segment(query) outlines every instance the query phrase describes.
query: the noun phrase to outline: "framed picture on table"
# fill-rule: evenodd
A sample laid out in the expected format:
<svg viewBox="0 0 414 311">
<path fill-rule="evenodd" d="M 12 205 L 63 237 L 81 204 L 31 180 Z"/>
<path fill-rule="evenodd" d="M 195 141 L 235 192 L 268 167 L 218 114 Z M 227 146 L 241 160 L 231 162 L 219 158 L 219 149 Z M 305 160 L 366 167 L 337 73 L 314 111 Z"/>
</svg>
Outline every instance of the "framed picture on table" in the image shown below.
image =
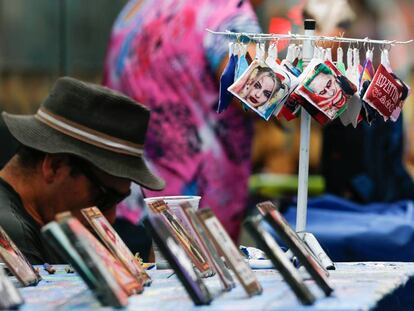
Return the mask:
<svg viewBox="0 0 414 311">
<path fill-rule="evenodd" d="M 192 227 L 197 240 L 204 250 L 209 260 L 210 265 L 212 266 L 217 273 L 220 279 L 224 291 L 229 291 L 235 287 L 235 283 L 228 269 L 225 265 L 219 254 L 219 253 L 214 244 L 210 239 L 201 222 L 192 207 L 190 203 L 182 203 L 181 207 L 183 214 L 187 219 L 187 223 Z"/>
<path fill-rule="evenodd" d="M 86 208 L 81 211 L 83 215 L 99 237 L 104 244 L 111 252 L 125 267 L 137 280 L 137 281 L 143 285 L 148 285 L 151 283 L 151 279 L 142 266 L 140 260 L 134 256 L 100 210 L 96 207 L 92 207 L 90 208 Z"/>
<path fill-rule="evenodd" d="M 191 235 L 184 227 L 182 223 L 178 219 L 163 200 L 155 200 L 157 201 L 148 202 L 147 205 L 151 211 L 155 215 L 159 215 L 162 220 L 164 221 L 165 225 L 169 227 L 172 233 L 176 239 L 181 245 L 191 260 L 202 276 L 209 276 L 213 274 L 213 273 L 208 263 L 207 257 L 201 247 Z"/>
<path fill-rule="evenodd" d="M 296 296 L 303 305 L 312 305 L 316 299 L 304 282 L 298 270 L 297 271 L 284 252 L 274 239 L 261 225 L 262 216 L 258 216 L 256 217 L 252 217 L 246 220 L 244 224 L 246 228 L 253 238 L 258 244 L 261 249 L 265 252 L 268 257 L 290 287 Z"/>
<path fill-rule="evenodd" d="M 195 268 L 187 253 L 183 248 L 181 243 L 178 240 L 176 234 L 172 232 L 172 230 L 158 214 L 151 214 L 144 221 L 145 225 L 150 231 L 155 242 L 158 246 L 161 252 L 177 275 L 180 281 L 193 301 L 195 305 L 207 305 L 212 301 L 212 297 L 207 287 L 204 283 L 200 276 L 196 273 Z"/>
<path fill-rule="evenodd" d="M 17 309 L 20 305 L 24 303 L 24 301 L 21 295 L 18 290 L 7 276 L 2 266 L 0 266 L 0 309 L 2 310 Z"/>
<path fill-rule="evenodd" d="M 197 214 L 210 238 L 214 243 L 224 257 L 226 261 L 249 296 L 261 294 L 263 290 L 254 273 L 242 256 L 239 250 L 235 245 L 226 231 L 211 209 L 204 208 L 197 211 Z"/>
<path fill-rule="evenodd" d="M 290 227 L 290 226 L 285 219 L 285 225 L 289 227 L 290 229 L 291 236 L 294 240 L 295 238 L 296 243 L 301 244 L 304 249 L 311 255 L 319 267 L 319 269 L 323 271 L 326 276 L 329 276 L 329 272 L 327 270 L 322 264 L 322 263 L 314 253 L 309 247 L 303 238 L 299 236 L 299 234 Z M 274 204 L 274 203 L 270 201 L 267 201 L 256 204 L 256 206 L 262 216 L 264 216 L 271 211 L 278 211 L 278 209 Z M 278 213 L 281 215 L 279 211 Z"/>
<path fill-rule="evenodd" d="M 23 286 L 28 286 L 37 285 L 41 279 L 40 275 L 37 274 L 33 267 L 11 239 L 7 234 L 1 226 L 0 229 L 0 258 L 6 265 L 12 273 L 13 273 Z"/>
<path fill-rule="evenodd" d="M 88 267 L 62 229 L 60 224 L 56 221 L 52 221 L 42 227 L 41 231 L 44 238 L 48 245 L 54 249 L 64 260 L 72 266 L 91 290 L 94 294 L 99 287 L 100 283 L 97 278 Z M 60 218 L 61 220 L 64 218 Z"/>
<path fill-rule="evenodd" d="M 333 290 L 328 281 L 326 275 L 326 270 L 323 269 L 310 251 L 305 245 L 303 241 L 299 238 L 297 234 L 291 227 L 279 211 L 275 210 L 271 210 L 266 213 L 264 218 L 286 244 L 311 276 L 327 297 L 333 292 Z"/>
<path fill-rule="evenodd" d="M 131 295 L 142 292 L 143 290 L 142 284 L 138 283 L 136 279 L 132 275 L 123 265 L 119 260 L 114 257 L 104 245 L 98 240 L 75 218 L 66 218 L 61 224 L 63 230 L 79 254 L 86 263 L 92 262 L 92 264 L 89 268 L 95 268 L 93 263 L 98 261 L 104 265 L 106 274 L 110 274 L 127 295 Z"/>
</svg>

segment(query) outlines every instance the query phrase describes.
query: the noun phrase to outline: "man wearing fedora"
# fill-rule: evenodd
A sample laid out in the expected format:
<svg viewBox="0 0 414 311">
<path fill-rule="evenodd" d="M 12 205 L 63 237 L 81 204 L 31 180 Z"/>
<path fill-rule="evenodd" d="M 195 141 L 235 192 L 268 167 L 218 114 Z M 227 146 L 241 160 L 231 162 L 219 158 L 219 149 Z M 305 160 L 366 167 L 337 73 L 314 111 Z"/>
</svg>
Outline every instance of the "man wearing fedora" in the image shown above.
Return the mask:
<svg viewBox="0 0 414 311">
<path fill-rule="evenodd" d="M 54 219 L 56 214 L 69 211 L 81 220 L 80 209 L 91 206 L 97 205 L 112 222 L 115 217 L 115 205 L 129 194 L 131 181 L 151 190 L 161 190 L 164 186 L 164 181 L 152 173 L 145 163 L 143 157 L 143 147 L 150 114 L 149 110 L 126 96 L 104 87 L 84 82 L 68 77 L 57 79 L 49 95 L 39 108 L 35 115 L 21 116 L 2 113 L 3 118 L 10 132 L 21 144 L 17 153 L 0 172 L 0 224 L 32 264 L 51 263 L 56 262 L 56 257 L 45 245 L 40 234 L 40 228 Z"/>
</svg>

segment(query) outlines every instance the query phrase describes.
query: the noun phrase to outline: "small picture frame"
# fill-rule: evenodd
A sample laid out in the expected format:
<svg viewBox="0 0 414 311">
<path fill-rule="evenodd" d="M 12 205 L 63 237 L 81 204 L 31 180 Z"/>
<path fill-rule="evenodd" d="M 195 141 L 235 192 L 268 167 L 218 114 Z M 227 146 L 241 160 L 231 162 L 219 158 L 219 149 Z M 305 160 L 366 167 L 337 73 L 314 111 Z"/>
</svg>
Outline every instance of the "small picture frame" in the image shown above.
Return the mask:
<svg viewBox="0 0 414 311">
<path fill-rule="evenodd" d="M 65 233 L 62 229 L 61 225 L 56 221 L 52 221 L 42 227 L 41 232 L 45 241 L 51 247 L 66 261 L 76 270 L 79 275 L 95 295 L 99 290 L 100 283 L 97 278 L 88 267 L 85 262 L 81 257 L 70 241 Z M 63 217 L 59 219 L 62 221 Z M 99 295 L 96 296 L 99 298 Z"/>
<path fill-rule="evenodd" d="M 329 61 L 313 60 L 307 67 L 301 76 L 301 82 L 295 92 L 301 96 L 320 111 L 331 120 L 333 120 L 341 114 L 346 109 L 348 100 L 357 90 L 356 86 L 339 71 L 333 63 Z"/>
<path fill-rule="evenodd" d="M 104 245 L 99 241 L 82 225 L 78 219 L 74 218 L 67 218 L 62 223 L 62 228 L 77 251 L 82 258 L 86 262 L 91 260 L 90 256 L 92 256 L 92 262 L 98 261 L 104 265 L 105 269 L 105 273 L 111 274 L 116 281 L 128 296 L 131 295 L 142 292 L 143 290 L 142 284 L 138 283 L 136 279 L 131 274 L 123 265 L 123 264 L 114 257 Z M 100 259 L 93 260 L 98 257 Z"/>
<path fill-rule="evenodd" d="M 301 244 L 312 257 L 319 267 L 324 273 L 327 276 L 329 276 L 329 272 L 327 270 L 322 264 L 322 263 L 309 247 L 307 244 L 298 233 L 292 229 L 286 220 L 284 220 L 286 226 L 290 227 L 290 232 L 292 237 L 297 243 Z M 259 210 L 260 214 L 264 217 L 268 212 L 273 211 L 273 210 L 278 211 L 278 208 L 270 201 L 267 201 L 256 204 L 256 208 Z"/>
<path fill-rule="evenodd" d="M 32 286 L 38 284 L 42 278 L 35 271 L 33 267 L 10 238 L 0 225 L 0 258 L 6 265 L 12 273 L 13 273 L 23 286 Z"/>
<path fill-rule="evenodd" d="M 331 295 L 334 289 L 330 286 L 326 276 L 326 270 L 323 269 L 310 251 L 296 233 L 290 226 L 280 212 L 276 210 L 270 210 L 265 214 L 265 219 L 286 244 L 315 281 L 316 283 L 327 296 Z"/>
<path fill-rule="evenodd" d="M 24 301 L 20 293 L 7 276 L 2 266 L 0 266 L 0 309 L 3 310 L 17 309 L 21 305 L 25 302 Z"/>
<path fill-rule="evenodd" d="M 240 252 L 220 222 L 214 214 L 211 209 L 203 208 L 196 212 L 210 238 L 214 243 L 217 248 L 224 257 L 226 261 L 247 293 L 250 297 L 256 295 L 261 294 L 263 290 L 254 273 L 246 261 L 245 261 Z"/>
<path fill-rule="evenodd" d="M 223 291 L 229 291 L 235 287 L 235 283 L 228 269 L 225 265 L 218 252 L 218 251 L 213 243 L 210 239 L 201 222 L 197 216 L 191 205 L 187 202 L 181 204 L 181 208 L 183 212 L 184 217 L 186 217 L 188 223 L 193 229 L 194 234 L 197 240 L 204 250 L 207 257 L 209 261 L 211 267 L 215 270 L 218 275 L 222 285 Z"/>
<path fill-rule="evenodd" d="M 155 242 L 158 246 L 161 252 L 177 275 L 180 281 L 186 290 L 195 305 L 208 305 L 212 301 L 212 297 L 206 285 L 196 272 L 194 266 L 187 253 L 183 248 L 176 235 L 169 226 L 168 227 L 160 214 L 151 214 L 143 220 L 146 227 L 150 232 Z"/>
<path fill-rule="evenodd" d="M 280 110 L 287 99 L 290 93 L 296 85 L 296 78 L 291 74 L 283 70 L 281 66 L 270 67 L 264 62 L 258 60 L 254 60 L 247 69 L 227 90 L 235 96 L 263 118 L 267 120 L 274 114 L 275 110 Z"/>
<path fill-rule="evenodd" d="M 169 209 L 167 204 L 162 200 L 155 200 L 157 201 L 148 202 L 147 205 L 153 214 L 161 216 L 160 217 L 170 229 L 176 239 L 182 246 L 194 265 L 203 276 L 209 276 L 213 274 L 208 263 L 208 261 L 201 247 L 186 229 L 183 225 L 170 209 Z"/>
<path fill-rule="evenodd" d="M 91 226 L 105 246 L 111 251 L 112 255 L 116 257 L 135 278 L 136 278 L 137 282 L 143 285 L 148 285 L 151 283 L 151 279 L 142 266 L 138 259 L 134 256 L 115 230 L 102 213 L 97 207 L 89 207 L 81 210 L 82 214 Z"/>
<path fill-rule="evenodd" d="M 256 207 L 262 216 L 266 215 L 269 211 L 276 210 L 277 210 L 277 207 L 270 201 L 266 201 L 264 202 L 263 202 L 256 204 Z"/>
<path fill-rule="evenodd" d="M 257 217 L 252 217 L 246 220 L 244 224 L 246 228 L 253 238 L 258 244 L 261 249 L 265 252 L 268 257 L 287 283 L 301 303 L 305 305 L 310 305 L 314 303 L 316 299 L 315 297 L 305 283 L 303 279 L 281 248 L 274 239 L 261 225 L 262 215 Z"/>
</svg>

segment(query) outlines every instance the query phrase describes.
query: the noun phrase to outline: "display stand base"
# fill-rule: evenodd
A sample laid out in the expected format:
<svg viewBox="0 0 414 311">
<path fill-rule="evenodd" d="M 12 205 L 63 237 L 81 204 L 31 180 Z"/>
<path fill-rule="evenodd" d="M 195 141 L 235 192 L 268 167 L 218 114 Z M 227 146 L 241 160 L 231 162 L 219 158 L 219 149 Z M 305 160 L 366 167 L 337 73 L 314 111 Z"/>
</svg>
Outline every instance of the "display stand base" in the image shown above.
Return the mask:
<svg viewBox="0 0 414 311">
<path fill-rule="evenodd" d="M 324 268 L 328 270 L 335 270 L 336 268 L 333 262 L 326 253 L 321 246 L 314 235 L 312 233 L 306 232 L 297 232 L 300 238 L 302 239 L 312 252 L 319 261 Z"/>
</svg>

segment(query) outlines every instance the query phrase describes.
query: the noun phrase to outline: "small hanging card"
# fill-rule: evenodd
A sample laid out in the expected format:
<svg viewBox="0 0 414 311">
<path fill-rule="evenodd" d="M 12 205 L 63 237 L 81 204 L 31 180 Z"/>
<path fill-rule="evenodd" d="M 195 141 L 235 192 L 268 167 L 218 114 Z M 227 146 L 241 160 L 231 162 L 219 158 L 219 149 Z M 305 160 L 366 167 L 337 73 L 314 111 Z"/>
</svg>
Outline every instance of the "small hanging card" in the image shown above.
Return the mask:
<svg viewBox="0 0 414 311">
<path fill-rule="evenodd" d="M 235 283 L 232 277 L 220 256 L 215 246 L 208 236 L 195 212 L 191 206 L 188 202 L 180 204 L 185 216 L 192 227 L 195 237 L 203 248 L 209 260 L 210 266 L 214 268 L 218 275 L 222 284 L 223 290 L 228 291 L 235 287 Z"/>
<path fill-rule="evenodd" d="M 246 262 L 226 231 L 220 222 L 211 210 L 212 209 L 204 208 L 196 212 L 209 236 L 224 257 L 226 261 L 249 296 L 257 295 L 262 293 L 262 288 L 254 273 Z"/>
<path fill-rule="evenodd" d="M 68 218 L 62 221 L 61 225 L 63 230 L 81 257 L 88 264 L 92 259 L 92 264 L 88 267 L 92 270 L 100 270 L 93 266 L 102 264 L 105 268 L 105 273 L 111 274 L 118 284 L 124 291 L 128 295 L 132 295 L 143 291 L 143 288 L 123 265 L 91 234 L 77 219 L 72 217 L 73 218 Z"/>
<path fill-rule="evenodd" d="M 396 79 L 382 64 L 380 64 L 363 98 L 364 101 L 374 108 L 386 119 L 390 118 L 394 111 L 401 108 L 403 103 L 404 93 L 404 86 L 401 81 Z"/>
<path fill-rule="evenodd" d="M 348 102 L 347 109 L 339 116 L 341 123 L 345 126 L 349 126 L 347 125 L 352 124 L 354 128 L 356 127 L 358 123 L 362 105 L 361 99 L 356 95 L 353 95 Z"/>
<path fill-rule="evenodd" d="M 82 209 L 81 211 L 83 215 L 101 240 L 111 252 L 125 267 L 136 279 L 141 285 L 149 285 L 151 281 L 150 277 L 145 271 L 140 262 L 131 252 L 109 222 L 97 207 L 92 207 L 90 208 Z"/>
<path fill-rule="evenodd" d="M 340 72 L 330 61 L 321 62 L 320 60 L 313 60 L 308 66 L 303 74 L 302 82 L 297 89 L 296 92 L 307 100 L 311 104 L 332 120 L 339 116 L 346 108 L 347 101 L 356 91 L 356 86 L 352 83 L 344 76 Z"/>
<path fill-rule="evenodd" d="M 267 121 L 269 119 L 276 109 L 280 109 L 287 98 L 292 84 L 291 76 L 278 68 L 274 68 L 276 71 L 269 67 L 266 63 L 256 60 L 251 63 L 246 72 L 229 87 L 228 91 L 238 98 Z"/>
<path fill-rule="evenodd" d="M 148 202 L 147 205 L 149 207 L 153 214 L 160 215 L 161 218 L 170 229 L 172 233 L 176 239 L 181 245 L 187 254 L 192 261 L 194 265 L 200 272 L 204 276 L 209 276 L 213 274 L 208 263 L 207 257 L 198 243 L 192 238 L 191 234 L 187 231 L 183 225 L 169 208 L 167 204 L 162 200 L 158 200 L 156 201 Z"/>
<path fill-rule="evenodd" d="M 16 309 L 25 302 L 19 292 L 8 277 L 7 277 L 3 267 L 0 266 L 0 310 L 7 310 Z"/>
<path fill-rule="evenodd" d="M 23 286 L 37 285 L 41 279 L 41 278 L 35 271 L 32 266 L 27 259 L 21 252 L 3 229 L 4 228 L 0 227 L 0 259 L 6 264 L 9 269 L 16 277 L 20 281 Z"/>
<path fill-rule="evenodd" d="M 281 109 L 279 114 L 276 115 L 279 119 L 282 115 L 287 121 L 291 121 L 299 116 L 300 108 L 302 105 L 301 103 L 304 101 L 302 97 L 293 92 L 294 90 L 292 86 L 290 94 L 288 98 Z M 288 72 L 296 78 L 300 76 L 302 72 L 296 67 L 292 65 L 289 61 L 285 59 L 281 62 L 281 66 L 285 72 Z M 296 79 L 295 88 L 300 80 Z"/>
<path fill-rule="evenodd" d="M 297 236 L 296 232 L 292 229 L 284 218 L 279 211 L 275 210 L 270 210 L 265 216 L 266 221 L 268 222 L 279 236 L 286 244 L 298 259 L 318 285 L 327 297 L 331 294 L 333 290 L 331 286 L 330 286 L 326 277 L 326 271 L 323 270 L 317 260 L 313 256 L 313 255 L 304 245 L 303 241 Z"/>
<path fill-rule="evenodd" d="M 204 305 L 208 304 L 212 301 L 212 297 L 208 289 L 201 278 L 197 275 L 192 262 L 182 247 L 182 243 L 177 240 L 177 235 L 171 231 L 171 228 L 167 227 L 161 215 L 157 214 L 152 214 L 144 220 L 146 228 L 150 230 L 151 234 L 163 255 L 167 260 L 169 264 L 174 270 L 182 284 L 193 301 L 195 305 Z"/>
<path fill-rule="evenodd" d="M 270 234 L 265 230 L 261 224 L 261 220 L 262 216 L 250 218 L 244 223 L 247 230 L 265 253 L 290 287 L 298 299 L 305 305 L 311 305 L 316 299 L 305 283 L 298 271 L 289 260 L 285 253 Z"/>
<path fill-rule="evenodd" d="M 372 121 L 378 114 L 375 110 L 362 100 L 369 85 L 370 84 L 375 73 L 375 70 L 373 64 L 373 50 L 368 49 L 366 52 L 366 58 L 364 62 L 363 68 L 359 78 L 359 85 L 358 89 L 359 97 L 361 100 L 361 104 L 362 106 L 360 114 L 360 119 L 367 121 L 370 125 Z"/>
<path fill-rule="evenodd" d="M 236 43 L 236 52 L 238 56 L 237 64 L 235 70 L 234 81 L 238 79 L 247 69 L 249 65 L 249 63 L 246 57 L 247 50 L 247 46 L 239 43 Z"/>
<path fill-rule="evenodd" d="M 217 107 L 217 112 L 220 113 L 227 109 L 232 99 L 232 95 L 228 92 L 227 88 L 233 83 L 234 79 L 236 66 L 238 61 L 238 57 L 233 51 L 233 43 L 229 43 L 229 60 L 221 76 L 220 80 L 219 97 L 219 101 Z"/>
</svg>

